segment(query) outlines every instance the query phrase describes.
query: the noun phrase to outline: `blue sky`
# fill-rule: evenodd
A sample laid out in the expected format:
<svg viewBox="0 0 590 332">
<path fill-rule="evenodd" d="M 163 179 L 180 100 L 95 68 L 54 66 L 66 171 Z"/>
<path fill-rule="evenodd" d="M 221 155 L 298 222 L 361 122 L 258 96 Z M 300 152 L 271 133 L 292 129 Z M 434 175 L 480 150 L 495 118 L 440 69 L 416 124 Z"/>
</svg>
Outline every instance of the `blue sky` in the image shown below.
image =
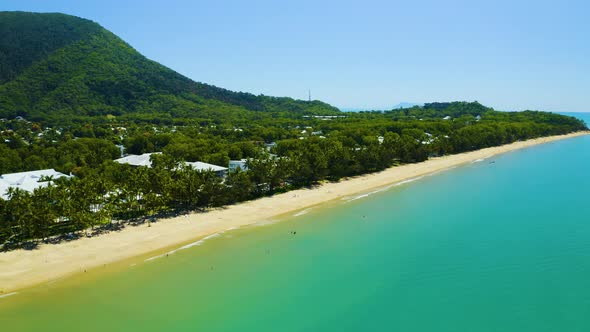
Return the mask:
<svg viewBox="0 0 590 332">
<path fill-rule="evenodd" d="M 259 1 L 117 0 L 50 0 L 1 0 L 0 9 L 46 12 L 62 12 L 94 20 L 124 39 L 143 54 L 193 79 L 238 91 L 306 99 L 309 88 L 313 97 L 340 107 L 369 108 L 388 108 L 402 101 L 419 102 L 461 100 L 481 102 L 501 110 L 538 109 L 552 111 L 589 111 L 587 99 L 590 89 L 590 5 L 580 1 L 420 1 L 345 1 Z"/>
</svg>

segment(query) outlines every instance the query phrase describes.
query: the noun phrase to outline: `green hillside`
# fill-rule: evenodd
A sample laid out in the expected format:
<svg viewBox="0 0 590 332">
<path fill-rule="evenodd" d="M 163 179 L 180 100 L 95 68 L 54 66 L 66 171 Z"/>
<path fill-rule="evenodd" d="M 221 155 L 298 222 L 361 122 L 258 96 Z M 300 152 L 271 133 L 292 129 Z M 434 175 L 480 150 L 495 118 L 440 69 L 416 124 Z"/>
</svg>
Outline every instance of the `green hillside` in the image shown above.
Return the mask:
<svg viewBox="0 0 590 332">
<path fill-rule="evenodd" d="M 287 98 L 269 97 L 231 91 L 191 80 L 168 68 L 146 58 L 117 36 L 91 21 L 63 14 L 45 14 L 18 12 L 0 12 L 0 117 L 9 118 L 20 116 L 36 121 L 86 120 L 90 117 L 120 116 L 126 118 L 147 120 L 177 118 L 221 118 L 238 114 L 246 117 L 253 112 L 309 114 L 331 114 L 340 112 L 335 108 L 319 101 L 306 102 Z"/>
</svg>

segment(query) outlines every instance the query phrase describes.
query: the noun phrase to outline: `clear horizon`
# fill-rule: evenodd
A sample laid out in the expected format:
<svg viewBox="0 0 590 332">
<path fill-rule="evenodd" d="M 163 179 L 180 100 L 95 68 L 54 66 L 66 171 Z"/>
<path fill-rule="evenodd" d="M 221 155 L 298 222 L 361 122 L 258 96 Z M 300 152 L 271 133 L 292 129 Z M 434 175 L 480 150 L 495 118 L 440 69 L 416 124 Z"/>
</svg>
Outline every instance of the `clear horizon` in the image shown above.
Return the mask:
<svg viewBox="0 0 590 332">
<path fill-rule="evenodd" d="M 386 109 L 402 102 L 477 101 L 500 110 L 534 109 L 558 112 L 587 112 L 585 98 L 590 82 L 590 44 L 586 42 L 590 24 L 585 17 L 590 6 L 581 1 L 556 4 L 546 1 L 488 1 L 477 4 L 461 1 L 448 1 L 443 4 L 429 1 L 396 2 L 372 1 L 362 3 L 323 1 L 319 3 L 306 0 L 277 4 L 270 1 L 226 1 L 218 3 L 172 0 L 162 3 L 131 0 L 124 3 L 110 0 L 75 2 L 60 0 L 50 2 L 29 0 L 9 1 L 0 4 L 0 10 L 66 13 L 95 21 L 119 36 L 144 55 L 194 80 L 237 91 L 306 99 L 310 89 L 313 97 L 341 108 Z"/>
</svg>

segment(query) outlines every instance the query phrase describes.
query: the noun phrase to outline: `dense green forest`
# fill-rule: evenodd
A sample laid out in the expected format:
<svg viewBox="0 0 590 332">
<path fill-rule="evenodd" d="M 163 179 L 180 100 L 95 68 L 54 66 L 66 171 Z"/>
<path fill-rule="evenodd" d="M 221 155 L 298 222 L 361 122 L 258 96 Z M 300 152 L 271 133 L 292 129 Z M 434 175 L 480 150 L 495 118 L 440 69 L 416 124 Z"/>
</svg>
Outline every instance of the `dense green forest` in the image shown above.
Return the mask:
<svg viewBox="0 0 590 332">
<path fill-rule="evenodd" d="M 585 124 L 575 118 L 541 112 L 498 112 L 476 103 L 455 102 L 441 108 L 428 106 L 381 112 L 348 113 L 337 118 L 307 117 L 265 118 L 250 124 L 199 122 L 168 126 L 155 126 L 151 123 L 83 124 L 54 128 L 20 119 L 1 122 L 0 173 L 51 168 L 76 175 L 70 179 L 58 179 L 45 188 L 36 189 L 33 193 L 21 190 L 10 190 L 7 201 L 0 199 L 0 243 L 7 249 L 22 243 L 97 227 L 102 230 L 127 221 L 141 221 L 150 218 L 229 204 L 356 175 L 379 171 L 403 163 L 420 162 L 430 157 L 463 152 L 543 136 L 562 134 L 586 129 Z M 229 160 L 248 158 L 248 170 L 231 172 L 223 179 L 210 172 L 201 172 L 183 166 L 182 161 L 203 161 L 227 167 Z M 120 156 L 120 146 L 128 153 L 164 152 L 153 156 L 153 168 L 122 165 L 111 161 Z M 266 143 L 276 142 L 269 151 Z"/>
<path fill-rule="evenodd" d="M 469 151 L 544 136 L 563 134 L 587 129 L 584 123 L 572 117 L 537 111 L 499 112 L 475 102 L 434 103 L 398 110 L 346 113 L 319 101 L 302 101 L 234 92 L 193 81 L 142 56 L 117 37 L 93 22 L 61 14 L 10 13 L 0 13 L 0 118 L 0 174 L 51 168 L 75 176 L 56 180 L 44 179 L 50 185 L 30 192 L 11 188 L 5 200 L 0 197 L 0 248 L 8 249 L 41 240 L 54 241 L 57 236 L 71 236 L 91 229 L 98 232 L 130 222 L 141 222 L 158 217 L 226 205 L 320 183 L 377 171 L 404 163 L 420 162 L 432 157 Z M 227 167 L 229 160 L 247 159 L 247 170 L 232 171 L 225 178 L 183 166 L 185 161 L 201 161 Z M 148 152 L 163 152 L 153 156 L 153 168 L 133 167 L 112 162 L 123 153 L 140 154 Z"/>
<path fill-rule="evenodd" d="M 62 14 L 42 14 L 18 12 L 0 12 L 0 118 L 11 118 L 21 116 L 33 121 L 57 124 L 76 121 L 84 122 L 109 119 L 151 121 L 157 123 L 170 122 L 180 118 L 190 118 L 221 119 L 229 116 L 256 117 L 256 112 L 266 112 L 274 114 L 321 114 L 337 113 L 338 109 L 319 101 L 299 101 L 288 98 L 278 98 L 231 91 L 202 83 L 195 82 L 143 56 L 122 40 L 96 23 L 83 19 Z"/>
</svg>

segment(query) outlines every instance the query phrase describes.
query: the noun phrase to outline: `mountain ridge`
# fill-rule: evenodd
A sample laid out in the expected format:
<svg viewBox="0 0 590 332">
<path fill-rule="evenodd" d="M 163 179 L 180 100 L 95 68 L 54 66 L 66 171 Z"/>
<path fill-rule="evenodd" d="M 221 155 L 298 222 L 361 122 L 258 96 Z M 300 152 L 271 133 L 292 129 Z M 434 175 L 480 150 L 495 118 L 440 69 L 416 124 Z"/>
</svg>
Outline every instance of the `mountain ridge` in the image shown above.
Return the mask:
<svg viewBox="0 0 590 332">
<path fill-rule="evenodd" d="M 0 117 L 12 118 L 22 116 L 38 121 L 67 117 L 123 116 L 133 114 L 137 117 L 146 115 L 176 118 L 189 117 L 222 117 L 224 112 L 289 112 L 305 114 L 328 114 L 339 113 L 339 109 L 319 101 L 303 101 L 285 97 L 272 97 L 228 90 L 204 83 L 197 82 L 145 57 L 123 40 L 93 21 L 59 13 L 46 14 L 19 12 L 0 12 L 0 73 Z M 20 39 L 16 48 L 11 41 Z M 42 30 L 48 31 L 39 36 L 35 33 Z"/>
</svg>

